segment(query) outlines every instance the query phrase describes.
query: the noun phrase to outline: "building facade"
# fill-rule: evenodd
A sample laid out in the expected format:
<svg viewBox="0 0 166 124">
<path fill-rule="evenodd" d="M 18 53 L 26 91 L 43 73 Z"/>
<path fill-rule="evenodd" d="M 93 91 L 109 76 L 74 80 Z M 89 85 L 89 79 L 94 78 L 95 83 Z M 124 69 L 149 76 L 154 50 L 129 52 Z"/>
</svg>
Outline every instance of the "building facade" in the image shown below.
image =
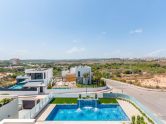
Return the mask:
<svg viewBox="0 0 166 124">
<path fill-rule="evenodd" d="M 91 84 L 92 83 L 91 79 L 92 81 L 92 76 L 91 67 L 87 66 L 80 66 L 76 67 L 76 73 L 77 83 L 86 84 Z"/>
<path fill-rule="evenodd" d="M 10 63 L 13 65 L 19 65 L 20 63 L 20 59 L 16 58 L 14 58 L 10 60 Z"/>
<path fill-rule="evenodd" d="M 30 77 L 32 81 L 33 80 L 42 80 L 47 84 L 52 80 L 53 76 L 53 69 L 51 68 L 47 69 L 43 68 L 38 68 L 36 69 L 26 69 L 25 72 L 26 76 Z"/>
</svg>

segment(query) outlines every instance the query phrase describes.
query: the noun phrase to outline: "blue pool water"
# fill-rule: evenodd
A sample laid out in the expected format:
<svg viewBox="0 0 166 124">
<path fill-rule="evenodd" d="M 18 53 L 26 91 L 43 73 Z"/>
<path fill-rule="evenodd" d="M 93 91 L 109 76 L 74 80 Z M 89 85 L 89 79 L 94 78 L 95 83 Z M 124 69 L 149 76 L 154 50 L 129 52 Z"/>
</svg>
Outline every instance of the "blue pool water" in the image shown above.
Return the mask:
<svg viewBox="0 0 166 124">
<path fill-rule="evenodd" d="M 109 104 L 105 105 L 100 105 L 102 104 L 98 105 L 97 104 L 97 108 L 89 106 L 90 107 L 86 106 L 79 108 L 78 105 L 57 105 L 52 111 L 47 118 L 46 121 L 127 121 L 129 120 L 127 116 L 122 109 L 118 104 L 116 105 Z"/>
<path fill-rule="evenodd" d="M 10 89 L 22 89 L 25 84 L 26 83 L 19 83 L 14 85 L 10 87 L 8 88 Z"/>
</svg>

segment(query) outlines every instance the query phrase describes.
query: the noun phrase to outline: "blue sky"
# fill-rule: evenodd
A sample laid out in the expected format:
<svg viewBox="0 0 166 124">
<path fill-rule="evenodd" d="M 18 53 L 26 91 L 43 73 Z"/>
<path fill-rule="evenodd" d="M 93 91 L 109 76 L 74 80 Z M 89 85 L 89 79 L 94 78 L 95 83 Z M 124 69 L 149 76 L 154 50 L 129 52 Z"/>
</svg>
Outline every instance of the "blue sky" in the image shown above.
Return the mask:
<svg viewBox="0 0 166 124">
<path fill-rule="evenodd" d="M 166 57 L 166 6 L 166 0 L 0 0 L 0 59 L 9 59 L 15 57 L 22 59 L 71 59 L 94 58 L 130 57 Z"/>
</svg>

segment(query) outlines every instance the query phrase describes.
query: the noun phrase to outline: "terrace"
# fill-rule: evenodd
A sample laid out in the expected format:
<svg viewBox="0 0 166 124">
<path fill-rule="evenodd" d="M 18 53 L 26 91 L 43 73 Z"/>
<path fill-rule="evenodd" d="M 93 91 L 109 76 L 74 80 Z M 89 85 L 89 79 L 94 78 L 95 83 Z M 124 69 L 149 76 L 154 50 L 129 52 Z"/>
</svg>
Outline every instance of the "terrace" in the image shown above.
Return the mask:
<svg viewBox="0 0 166 124">
<path fill-rule="evenodd" d="M 142 123 L 153 124 L 157 122 L 157 124 L 162 124 L 159 120 L 152 116 L 138 101 L 131 97 L 123 94 L 105 93 L 95 94 L 91 93 L 85 94 L 77 94 L 73 93 L 75 94 L 50 94 L 39 100 L 41 101 L 36 102 L 35 106 L 27 112 L 21 114 L 20 118 L 18 123 L 22 123 L 20 119 L 28 119 L 32 120 L 34 124 L 34 119 L 36 120 L 36 124 L 41 123 L 41 124 L 48 123 L 66 124 L 71 123 L 83 123 L 81 124 L 90 123 L 95 123 L 96 121 L 104 124 L 106 123 L 125 124 L 123 123 L 128 124 L 132 122 L 136 122 L 134 123 L 137 124 L 137 120 L 138 121 Z M 31 100 L 27 96 L 26 100 Z M 12 120 L 15 121 L 17 120 Z"/>
<path fill-rule="evenodd" d="M 143 118 L 143 121 L 147 123 L 148 124 L 153 124 L 153 122 L 146 116 L 141 112 L 143 111 L 137 108 L 134 103 L 129 102 L 124 99 L 111 97 L 112 98 L 105 97 L 104 99 L 103 97 L 95 99 L 96 95 L 94 94 L 90 97 L 85 97 L 78 95 L 78 97 L 63 97 L 53 98 L 49 103 L 40 113 L 36 118 L 37 122 L 41 122 L 50 123 L 53 121 L 58 123 L 59 124 L 66 124 L 71 122 L 75 123 L 78 121 L 81 123 L 89 121 L 93 122 L 92 123 L 97 120 L 101 122 L 101 123 L 106 122 L 116 123 L 118 124 L 127 123 L 131 122 L 134 117 Z"/>
</svg>

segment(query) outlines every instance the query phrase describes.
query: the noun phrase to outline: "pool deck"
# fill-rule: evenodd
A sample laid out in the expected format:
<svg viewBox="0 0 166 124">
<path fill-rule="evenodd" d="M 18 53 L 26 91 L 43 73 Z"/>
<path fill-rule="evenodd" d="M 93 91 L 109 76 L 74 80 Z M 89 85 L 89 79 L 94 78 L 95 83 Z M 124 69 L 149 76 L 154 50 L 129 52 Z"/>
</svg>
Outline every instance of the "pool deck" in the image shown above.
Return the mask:
<svg viewBox="0 0 166 124">
<path fill-rule="evenodd" d="M 47 117 L 56 105 L 54 104 L 48 104 L 37 117 L 36 121 L 37 119 L 37 122 L 41 122 L 45 121 Z"/>
<path fill-rule="evenodd" d="M 54 123 L 59 124 L 111 124 L 109 123 L 114 124 L 124 124 L 122 123 L 128 124 L 131 122 L 127 121 L 120 121 L 122 122 L 118 121 L 45 121 L 48 116 L 53 109 L 56 105 L 54 104 L 48 104 L 37 117 L 36 120 L 36 124 L 56 124 Z M 118 100 L 119 105 L 121 106 L 123 110 L 129 118 L 131 121 L 131 119 L 133 115 L 135 116 L 140 115 L 141 117 L 141 114 L 133 105 L 126 101 L 120 100 Z M 146 122 L 149 122 L 146 120 L 145 118 Z"/>
<path fill-rule="evenodd" d="M 118 100 L 118 102 L 123 110 L 129 118 L 131 121 L 132 119 L 131 120 L 132 116 L 138 116 L 138 115 L 142 116 L 142 115 L 139 110 L 135 108 L 132 104 L 126 101 L 120 100 Z M 145 118 L 144 118 L 147 123 L 148 124 L 149 124 L 148 120 Z"/>
<path fill-rule="evenodd" d="M 130 122 L 121 122 L 117 121 L 119 122 L 115 121 L 48 121 L 44 122 L 37 122 L 34 124 L 121 124 L 125 123 L 126 124 L 130 124 Z"/>
<path fill-rule="evenodd" d="M 48 116 L 52 110 L 53 110 L 56 105 L 54 104 L 48 104 L 36 118 L 36 123 L 34 124 L 56 124 L 54 123 L 59 124 L 111 124 L 109 123 L 114 124 L 121 124 L 125 123 L 126 124 L 130 124 L 130 122 L 128 121 L 45 121 Z M 124 111 L 126 112 L 125 109 Z M 128 105 L 127 103 L 126 105 Z M 125 105 L 124 107 L 126 107 Z"/>
</svg>

